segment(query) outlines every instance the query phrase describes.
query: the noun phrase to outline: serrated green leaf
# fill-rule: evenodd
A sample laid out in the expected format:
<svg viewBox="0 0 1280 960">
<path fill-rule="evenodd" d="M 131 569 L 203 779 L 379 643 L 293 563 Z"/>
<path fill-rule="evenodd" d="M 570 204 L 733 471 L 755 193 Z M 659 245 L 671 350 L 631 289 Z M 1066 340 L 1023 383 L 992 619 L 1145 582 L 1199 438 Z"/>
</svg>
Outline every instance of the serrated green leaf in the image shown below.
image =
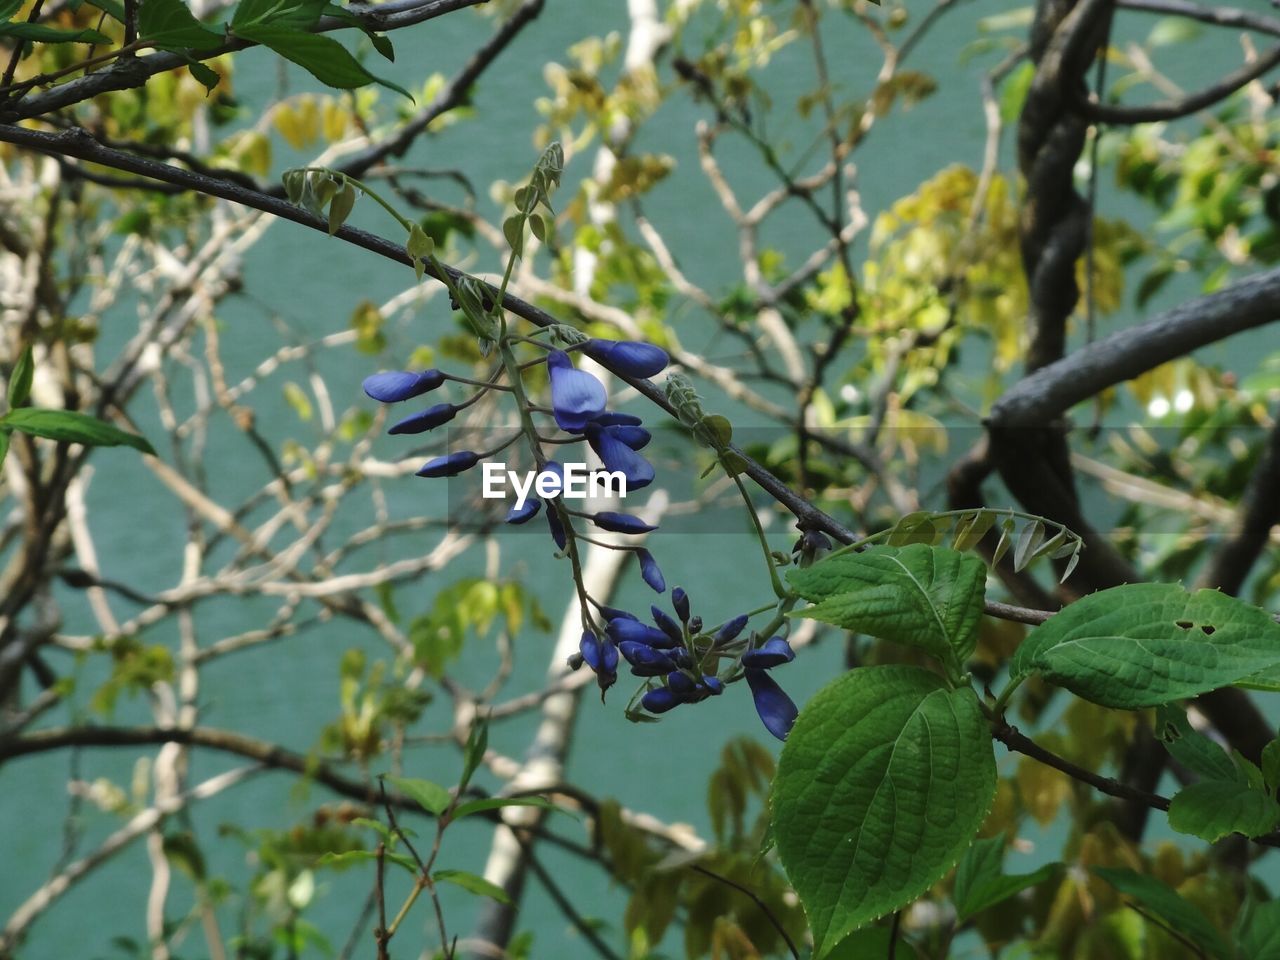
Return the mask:
<svg viewBox="0 0 1280 960">
<path fill-rule="evenodd" d="M 452 815 L 452 819 L 456 820 L 479 812 L 510 807 L 535 807 L 540 809 L 568 814 L 568 812 L 551 801 L 540 797 L 493 797 L 474 800 L 459 805 Z"/>
<path fill-rule="evenodd" d="M 1233 952 L 1222 936 L 1199 909 L 1168 887 L 1153 878 L 1126 869 L 1095 867 L 1092 872 L 1129 897 L 1174 929 L 1184 934 L 1201 948 L 1219 960 L 1232 960 Z"/>
<path fill-rule="evenodd" d="M 1172 798 L 1168 813 L 1169 824 L 1174 830 L 1213 842 L 1233 833 L 1254 837 L 1270 832 L 1280 824 L 1280 806 L 1274 798 L 1248 783 L 1205 780 L 1187 786 Z"/>
<path fill-rule="evenodd" d="M 48 43 L 66 43 L 71 42 L 110 45 L 111 39 L 97 30 L 87 28 L 76 30 L 59 29 L 36 23 L 11 22 L 0 24 L 0 36 L 10 36 L 25 40 Z"/>
<path fill-rule="evenodd" d="M 492 898 L 501 903 L 508 904 L 512 901 L 503 889 L 480 876 L 464 871 L 446 869 L 437 871 L 433 875 L 433 881 L 450 883 L 470 892 Z"/>
<path fill-rule="evenodd" d="M 965 851 L 989 809 L 996 786 L 995 760 L 989 731 L 972 688 L 950 690 L 939 676 L 914 666 L 880 666 L 853 670 L 829 684 L 805 706 L 783 749 L 769 804 L 778 853 L 809 917 L 817 957 L 821 957 L 854 930 L 911 902 L 947 873 Z"/>
<path fill-rule="evenodd" d="M 33 350 L 28 345 L 23 351 L 14 367 L 9 380 L 7 395 L 8 405 L 12 408 L 20 407 L 25 404 L 30 395 L 34 374 Z"/>
<path fill-rule="evenodd" d="M 858 931 L 845 938 L 826 955 L 826 960 L 879 960 L 890 956 L 890 944 L 893 943 L 893 960 L 917 960 L 919 955 L 912 946 L 900 936 L 894 941 L 894 931 L 884 926 L 879 926 Z"/>
<path fill-rule="evenodd" d="M 90 446 L 128 446 L 148 454 L 155 455 L 155 451 L 143 437 L 123 431 L 108 423 L 80 412 L 24 407 L 12 410 L 0 419 L 0 424 L 7 428 L 16 429 L 28 434 L 58 441 L 78 443 Z"/>
<path fill-rule="evenodd" d="M 426 811 L 435 815 L 443 813 L 449 806 L 452 796 L 449 790 L 433 782 L 421 779 L 395 777 L 387 775 L 381 778 L 386 782 L 418 804 Z"/>
<path fill-rule="evenodd" d="M 834 555 L 807 568 L 790 571 L 788 579 L 799 594 L 817 605 L 794 613 L 924 650 L 943 661 L 961 668 L 975 648 L 978 624 L 983 608 L 986 568 L 980 560 L 949 549 L 915 544 L 904 547 L 872 546 L 861 552 Z"/>
<path fill-rule="evenodd" d="M 225 41 L 221 35 L 200 23 L 182 0 L 142 0 L 138 14 L 138 27 L 139 37 L 163 49 L 211 49 L 220 46 Z"/>
<path fill-rule="evenodd" d="M 1062 865 L 1056 863 L 1046 864 L 1031 873 L 1016 875 L 1005 875 L 1002 868 L 1005 844 L 1004 835 L 975 841 L 961 860 L 957 868 L 952 897 L 957 913 L 957 919 L 962 922 L 980 912 L 998 904 L 1023 891 L 1044 881 L 1059 871 Z"/>
<path fill-rule="evenodd" d="M 1022 678 L 1034 673 L 1097 704 L 1127 709 L 1155 706 L 1225 686 L 1280 665 L 1280 626 L 1263 611 L 1233 597 L 1207 589 L 1190 594 L 1176 584 L 1130 584 L 1091 594 L 1069 605 L 1033 631 L 1016 652 L 1011 664 L 1011 678 Z"/>
</svg>

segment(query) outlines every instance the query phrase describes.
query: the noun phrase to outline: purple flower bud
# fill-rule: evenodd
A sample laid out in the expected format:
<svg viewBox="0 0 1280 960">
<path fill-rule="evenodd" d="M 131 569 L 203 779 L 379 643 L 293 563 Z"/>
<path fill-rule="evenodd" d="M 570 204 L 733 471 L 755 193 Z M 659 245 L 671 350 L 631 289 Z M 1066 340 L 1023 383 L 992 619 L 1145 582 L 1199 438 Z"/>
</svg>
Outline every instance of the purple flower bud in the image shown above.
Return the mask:
<svg viewBox="0 0 1280 960">
<path fill-rule="evenodd" d="M 607 470 L 621 472 L 626 479 L 628 490 L 643 488 L 652 482 L 655 476 L 654 468 L 648 461 L 615 436 L 615 432 L 624 428 L 616 427 L 601 427 L 591 422 L 585 426 L 585 435 L 590 445 L 600 457 Z"/>
<path fill-rule="evenodd" d="M 416 472 L 419 477 L 448 477 L 457 475 L 475 466 L 479 459 L 479 455 L 471 451 L 458 451 L 444 456 L 435 458 L 427 463 Z"/>
<path fill-rule="evenodd" d="M 630 612 L 602 605 L 600 608 L 602 614 L 608 622 L 617 619 L 624 619 L 634 621 L 638 621 L 639 618 Z"/>
<path fill-rule="evenodd" d="M 641 569 L 642 578 L 655 592 L 662 593 L 666 591 L 666 582 L 660 569 L 650 552 L 644 549 L 639 549 L 637 555 Z"/>
<path fill-rule="evenodd" d="M 547 460 L 542 467 L 540 473 L 551 475 L 559 479 L 559 483 L 551 486 L 553 492 L 549 495 L 553 497 L 559 495 L 563 488 L 564 484 L 564 473 L 562 464 L 555 460 Z"/>
<path fill-rule="evenodd" d="M 642 697 L 641 706 L 647 711 L 654 714 L 661 714 L 669 711 L 683 702 L 673 691 L 665 687 L 661 687 L 648 692 Z"/>
<path fill-rule="evenodd" d="M 683 643 L 683 632 L 679 624 L 667 614 L 655 606 L 651 606 L 651 614 L 656 625 L 676 644 Z"/>
<path fill-rule="evenodd" d="M 739 615 L 724 624 L 715 634 L 714 641 L 715 645 L 725 644 L 736 638 L 741 632 L 746 625 L 749 619 L 748 615 Z"/>
<path fill-rule="evenodd" d="M 552 408 L 556 422 L 564 430 L 574 432 L 582 431 L 588 422 L 603 413 L 607 402 L 607 394 L 599 380 L 588 372 L 578 370 L 574 367 L 567 353 L 561 350 L 551 350 L 548 355 L 547 360 L 551 389 Z"/>
<path fill-rule="evenodd" d="M 585 349 L 587 353 L 607 368 L 620 375 L 635 378 L 649 378 L 662 371 L 670 363 L 670 357 L 665 351 L 655 345 L 632 341 L 614 341 L 591 339 Z"/>
<path fill-rule="evenodd" d="M 673 588 L 671 596 L 673 607 L 682 622 L 688 622 L 690 615 L 690 607 L 688 598 L 684 589 L 680 587 Z"/>
<path fill-rule="evenodd" d="M 656 649 L 670 649 L 677 645 L 676 641 L 660 630 L 635 620 L 619 618 L 609 621 L 606 628 L 608 635 L 617 642 L 640 643 Z"/>
<path fill-rule="evenodd" d="M 758 648 L 744 653 L 742 657 L 742 663 L 745 668 L 768 669 L 790 662 L 794 659 L 795 654 L 788 642 L 783 637 L 773 637 Z"/>
<path fill-rule="evenodd" d="M 658 528 L 656 526 L 647 524 L 639 518 L 631 515 L 609 511 L 602 511 L 591 517 L 591 521 L 598 527 L 607 531 L 628 534 L 646 533 Z"/>
<path fill-rule="evenodd" d="M 445 380 L 444 374 L 435 368 L 419 372 L 389 371 L 378 373 L 365 378 L 363 382 L 363 390 L 370 398 L 386 403 L 398 402 L 412 398 L 438 388 Z"/>
<path fill-rule="evenodd" d="M 694 693 L 697 685 L 693 679 L 683 672 L 676 671 L 669 674 L 666 679 L 667 686 L 676 693 L 681 695 Z"/>
<path fill-rule="evenodd" d="M 752 693 L 757 712 L 768 731 L 778 739 L 785 741 L 799 713 L 794 703 L 765 670 L 759 669 L 746 669 L 745 676 Z"/>
<path fill-rule="evenodd" d="M 525 501 L 523 505 L 518 507 L 511 507 L 505 519 L 505 523 L 517 525 L 525 523 L 537 514 L 542 504 L 537 498 L 530 496 Z"/>
<path fill-rule="evenodd" d="M 702 631 L 703 625 L 703 620 L 701 616 L 697 615 L 690 617 L 688 624 L 689 632 L 693 635 L 697 635 Z"/>
<path fill-rule="evenodd" d="M 631 671 L 634 675 L 644 677 L 663 676 L 678 669 L 677 659 L 668 653 L 643 643 L 626 641 L 618 644 L 618 648 L 622 656 L 631 666 Z"/>
<path fill-rule="evenodd" d="M 704 675 L 702 682 L 712 696 L 718 696 L 722 694 L 724 690 L 724 685 L 716 676 Z"/>
<path fill-rule="evenodd" d="M 566 548 L 567 540 L 566 533 L 558 513 L 554 506 L 550 506 L 546 512 L 546 516 L 552 537 L 558 548 L 562 550 Z"/>
<path fill-rule="evenodd" d="M 401 420 L 389 428 L 388 433 L 393 435 L 404 434 L 415 434 L 427 431 L 450 421 L 455 417 L 460 408 L 450 403 L 441 403 Z"/>
</svg>

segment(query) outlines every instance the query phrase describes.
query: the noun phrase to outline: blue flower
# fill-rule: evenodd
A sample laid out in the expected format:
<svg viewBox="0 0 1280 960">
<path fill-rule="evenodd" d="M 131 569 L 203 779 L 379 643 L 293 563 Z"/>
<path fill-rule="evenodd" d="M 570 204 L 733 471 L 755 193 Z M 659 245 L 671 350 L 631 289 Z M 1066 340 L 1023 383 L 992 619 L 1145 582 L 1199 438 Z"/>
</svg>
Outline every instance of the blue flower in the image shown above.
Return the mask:
<svg viewBox="0 0 1280 960">
<path fill-rule="evenodd" d="M 602 605 L 599 609 L 607 621 L 611 621 L 617 619 L 625 619 L 633 621 L 638 621 L 638 617 L 627 611 Z"/>
<path fill-rule="evenodd" d="M 663 593 L 666 589 L 666 581 L 656 561 L 648 550 L 640 549 L 636 551 L 641 570 L 642 579 L 656 592 Z"/>
<path fill-rule="evenodd" d="M 583 631 L 579 649 L 584 661 L 596 673 L 597 681 L 602 693 L 616 682 L 619 657 L 617 648 L 609 637 L 601 639 L 593 631 Z"/>
<path fill-rule="evenodd" d="M 656 606 L 651 606 L 651 611 L 655 624 L 672 639 L 675 644 L 683 643 L 683 632 L 680 626 L 667 614 Z"/>
<path fill-rule="evenodd" d="M 715 635 L 713 642 L 713 646 L 720 646 L 728 643 L 737 637 L 745 627 L 749 619 L 748 615 L 739 615 L 724 624 Z"/>
<path fill-rule="evenodd" d="M 388 434 L 414 434 L 423 432 L 434 428 L 450 421 L 455 417 L 460 408 L 450 403 L 441 403 L 401 420 L 389 428 Z"/>
<path fill-rule="evenodd" d="M 682 651 L 669 652 L 657 649 L 645 643 L 626 641 L 617 644 L 621 655 L 631 666 L 631 672 L 637 676 L 647 677 L 664 676 L 679 669 Z"/>
<path fill-rule="evenodd" d="M 671 596 L 673 607 L 676 611 L 681 621 L 687 623 L 690 616 L 690 607 L 688 598 L 684 589 L 680 587 L 673 588 Z"/>
<path fill-rule="evenodd" d="M 447 477 L 454 476 L 475 466 L 480 459 L 478 454 L 472 451 L 459 451 L 431 460 L 417 471 L 417 475 L 423 477 Z"/>
<path fill-rule="evenodd" d="M 641 706 L 647 711 L 654 714 L 661 714 L 669 711 L 685 701 L 668 687 L 659 687 L 647 692 L 641 699 Z"/>
<path fill-rule="evenodd" d="M 365 378 L 363 382 L 364 392 L 373 399 L 386 403 L 398 402 L 415 397 L 439 387 L 445 380 L 444 374 L 435 368 L 419 372 L 389 371 L 378 373 Z"/>
<path fill-rule="evenodd" d="M 636 534 L 649 532 L 658 528 L 632 515 L 609 511 L 601 511 L 591 517 L 591 521 L 598 527 L 607 531 L 628 534 Z"/>
<path fill-rule="evenodd" d="M 517 525 L 525 523 L 537 514 L 542 505 L 540 500 L 535 497 L 529 496 L 521 507 L 511 507 L 505 519 L 505 523 Z"/>
<path fill-rule="evenodd" d="M 742 663 L 745 668 L 769 669 L 793 661 L 795 654 L 789 643 L 783 637 L 773 637 L 758 648 L 744 653 L 742 657 Z"/>
<path fill-rule="evenodd" d="M 627 428 L 617 426 L 601 427 L 594 423 L 588 423 L 585 428 L 585 435 L 590 445 L 600 457 L 607 470 L 621 472 L 626 479 L 628 491 L 642 488 L 652 482 L 655 477 L 655 470 L 650 463 L 617 437 L 617 431 Z"/>
<path fill-rule="evenodd" d="M 672 638 L 665 632 L 633 619 L 618 618 L 609 621 L 606 628 L 608 635 L 617 642 L 640 643 L 656 649 L 670 649 L 676 647 L 680 641 Z"/>
<path fill-rule="evenodd" d="M 662 371 L 670 363 L 670 357 L 665 351 L 655 345 L 632 341 L 614 341 L 591 339 L 585 348 L 585 352 L 613 372 L 622 376 L 634 378 L 649 378 Z"/>
<path fill-rule="evenodd" d="M 789 643 L 783 637 L 772 637 L 759 648 L 743 653 L 742 660 L 745 677 L 751 690 L 757 712 L 768 731 L 780 740 L 785 740 L 797 716 L 797 707 L 767 671 L 793 660 L 795 655 Z"/>
<path fill-rule="evenodd" d="M 778 685 L 766 670 L 757 668 L 747 668 L 744 673 L 752 694 L 757 712 L 766 728 L 772 735 L 781 740 L 786 739 L 799 713 L 794 703 Z"/>
<path fill-rule="evenodd" d="M 598 379 L 589 373 L 578 370 L 574 367 L 567 353 L 561 350 L 551 350 L 547 357 L 553 413 L 557 424 L 566 431 L 581 432 L 587 423 L 604 412 L 607 401 L 607 395 L 604 387 Z"/>
</svg>

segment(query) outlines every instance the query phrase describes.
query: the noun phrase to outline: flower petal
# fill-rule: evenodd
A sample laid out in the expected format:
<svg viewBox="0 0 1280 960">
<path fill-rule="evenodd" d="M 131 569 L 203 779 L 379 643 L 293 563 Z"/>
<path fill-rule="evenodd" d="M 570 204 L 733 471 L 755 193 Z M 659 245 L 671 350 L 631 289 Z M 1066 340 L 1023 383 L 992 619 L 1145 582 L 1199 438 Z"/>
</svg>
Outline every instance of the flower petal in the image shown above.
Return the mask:
<svg viewBox="0 0 1280 960">
<path fill-rule="evenodd" d="M 663 676 L 677 669 L 679 665 L 676 658 L 669 654 L 643 643 L 626 641 L 618 644 L 618 649 L 622 656 L 631 666 L 631 672 L 637 676 Z"/>
<path fill-rule="evenodd" d="M 427 431 L 450 421 L 456 416 L 459 408 L 450 403 L 441 403 L 399 421 L 388 429 L 388 433 L 393 435 L 404 434 L 415 434 Z"/>
<path fill-rule="evenodd" d="M 659 347 L 651 344 L 633 341 L 613 341 L 593 339 L 588 342 L 586 352 L 604 366 L 617 374 L 634 378 L 649 378 L 662 371 L 670 362 L 670 356 Z"/>
<path fill-rule="evenodd" d="M 688 622 L 690 615 L 690 606 L 688 597 L 685 590 L 681 587 L 677 587 L 672 590 L 671 598 L 673 606 L 682 622 Z"/>
<path fill-rule="evenodd" d="M 665 612 L 655 606 L 651 606 L 651 613 L 655 624 L 676 644 L 683 643 L 683 632 L 679 624 Z"/>
<path fill-rule="evenodd" d="M 749 619 L 748 615 L 740 615 L 725 623 L 716 633 L 714 639 L 714 644 L 718 645 L 728 643 L 737 637 L 745 627 Z"/>
<path fill-rule="evenodd" d="M 641 622 L 622 618 L 610 620 L 606 628 L 608 635 L 617 642 L 640 643 L 656 649 L 672 649 L 678 643 L 664 632 Z"/>
<path fill-rule="evenodd" d="M 535 497 L 530 496 L 525 501 L 523 505 L 518 507 L 513 506 L 509 511 L 505 519 L 506 523 L 515 525 L 524 524 L 537 514 L 542 505 L 540 500 Z"/>
<path fill-rule="evenodd" d="M 549 507 L 546 513 L 548 523 L 553 539 L 560 550 L 565 549 L 567 541 L 565 529 L 562 524 L 557 510 L 553 507 Z"/>
<path fill-rule="evenodd" d="M 641 706 L 647 711 L 654 714 L 661 714 L 669 711 L 682 703 L 682 699 L 671 690 L 665 687 L 660 687 L 648 692 L 642 697 Z"/>
<path fill-rule="evenodd" d="M 430 369 L 421 372 L 399 371 L 385 371 L 366 377 L 363 382 L 363 390 L 370 398 L 386 403 L 397 402 L 412 398 L 435 389 L 444 382 L 445 376 L 440 370 Z"/>
<path fill-rule="evenodd" d="M 590 445 L 600 457 L 607 470 L 621 472 L 625 477 L 628 491 L 645 487 L 655 479 L 655 470 L 649 462 L 616 437 L 615 432 L 623 428 L 617 427 L 608 427 L 602 428 L 593 423 L 586 425 L 585 434 Z"/>
<path fill-rule="evenodd" d="M 742 657 L 742 663 L 745 668 L 768 669 L 793 661 L 795 654 L 789 643 L 783 637 L 773 637 L 756 649 L 744 653 Z"/>
<path fill-rule="evenodd" d="M 778 739 L 785 740 L 797 717 L 798 711 L 794 703 L 765 670 L 757 669 L 746 669 L 745 676 L 752 693 L 757 712 L 768 731 Z"/>
<path fill-rule="evenodd" d="M 604 412 L 607 401 L 607 394 L 604 387 L 598 379 L 589 373 L 575 369 L 567 353 L 560 350 L 551 350 L 547 357 L 553 413 L 557 424 L 564 430 L 574 432 L 583 430 L 587 423 Z"/>
</svg>

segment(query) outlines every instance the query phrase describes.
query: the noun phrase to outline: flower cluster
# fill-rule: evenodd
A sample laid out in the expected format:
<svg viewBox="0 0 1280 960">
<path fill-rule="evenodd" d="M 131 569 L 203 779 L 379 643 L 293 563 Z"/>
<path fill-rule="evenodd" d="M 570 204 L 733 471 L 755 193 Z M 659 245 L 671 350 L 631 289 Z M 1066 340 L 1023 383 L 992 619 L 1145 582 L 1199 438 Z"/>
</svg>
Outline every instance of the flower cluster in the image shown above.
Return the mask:
<svg viewBox="0 0 1280 960">
<path fill-rule="evenodd" d="M 794 658 L 794 651 L 783 637 L 773 637 L 757 645 L 754 634 L 744 641 L 740 639 L 750 619 L 742 614 L 705 633 L 701 617 L 691 615 L 688 595 L 678 586 L 671 595 L 675 618 L 658 607 L 651 607 L 652 626 L 628 612 L 605 607 L 600 608 L 608 624 L 602 636 L 590 630 L 583 633 L 575 666 L 584 663 L 595 672 L 602 693 L 615 683 L 620 660 L 626 660 L 632 674 L 648 681 L 638 703 L 649 714 L 663 714 L 683 704 L 692 704 L 723 693 L 727 683 L 745 678 L 758 713 L 767 730 L 777 738 L 785 740 L 798 714 L 795 705 L 768 672 Z M 716 669 L 724 659 L 730 662 L 727 670 Z"/>
<path fill-rule="evenodd" d="M 691 614 L 688 595 L 678 587 L 670 594 L 674 617 L 656 606 L 651 607 L 651 623 L 583 597 L 598 608 L 598 617 L 585 607 L 579 654 L 570 663 L 576 668 L 585 663 L 595 674 L 602 694 L 617 682 L 619 665 L 623 662 L 645 683 L 636 696 L 639 709 L 652 716 L 723 694 L 728 684 L 745 679 L 763 724 L 776 738 L 785 739 L 796 717 L 796 707 L 769 673 L 795 656 L 784 637 L 764 638 L 745 632 L 750 618 L 742 614 L 706 632 L 700 617 Z M 586 339 L 564 350 L 538 343 L 545 351 L 551 405 L 549 410 L 529 404 L 524 416 L 549 415 L 572 442 L 587 442 L 608 471 L 623 474 L 629 490 L 644 488 L 655 480 L 654 466 L 640 453 L 652 438 L 638 417 L 607 409 L 608 393 L 598 377 L 575 367 L 569 351 L 579 350 L 615 373 L 631 380 L 653 377 L 670 363 L 665 350 L 639 342 Z M 559 461 L 543 456 L 541 435 L 526 430 L 542 478 L 551 480 L 508 512 L 505 522 L 523 525 L 540 512 L 547 498 L 546 519 L 554 542 L 562 552 L 571 545 L 573 517 L 583 517 L 599 529 L 626 534 L 647 533 L 655 528 L 638 517 L 610 510 L 581 515 L 564 504 L 565 471 Z M 376 374 L 364 380 L 365 393 L 384 404 L 420 397 L 450 380 L 479 385 L 479 392 L 459 403 L 440 402 L 396 422 L 389 433 L 416 434 L 442 426 L 498 383 L 499 369 L 489 381 L 477 382 L 428 369 L 420 372 L 393 371 Z M 463 473 L 508 446 L 509 440 L 491 451 L 456 450 L 428 461 L 416 473 L 424 477 L 448 477 Z M 667 591 L 665 578 L 651 552 L 639 546 L 624 546 L 636 556 L 643 580 L 658 594 Z M 507 362 L 507 373 L 523 369 Z"/>
</svg>

